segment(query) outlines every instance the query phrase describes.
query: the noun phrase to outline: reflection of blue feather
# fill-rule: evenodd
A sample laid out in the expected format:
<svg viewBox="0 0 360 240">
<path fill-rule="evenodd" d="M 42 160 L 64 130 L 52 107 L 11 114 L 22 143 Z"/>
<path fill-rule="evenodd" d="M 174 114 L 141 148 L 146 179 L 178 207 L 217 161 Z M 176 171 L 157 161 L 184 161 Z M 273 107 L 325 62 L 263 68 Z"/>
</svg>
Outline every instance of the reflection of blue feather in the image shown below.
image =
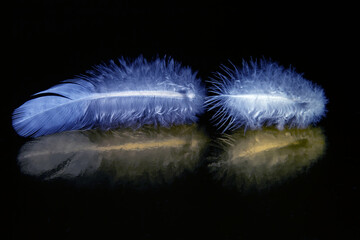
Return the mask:
<svg viewBox="0 0 360 240">
<path fill-rule="evenodd" d="M 123 59 L 119 59 L 119 65 L 112 62 L 108 65 L 98 66 L 86 75 L 75 79 L 67 80 L 47 90 L 37 93 L 38 97 L 25 103 L 14 111 L 13 118 L 13 126 L 19 135 L 34 137 L 68 130 L 98 128 L 107 129 L 122 126 L 138 127 L 145 124 L 150 124 L 168 126 L 175 124 L 191 123 L 197 120 L 196 115 L 202 112 L 205 91 L 200 82 L 190 68 L 185 68 L 171 59 L 157 59 L 151 63 L 140 57 L 133 62 L 127 62 Z"/>
<path fill-rule="evenodd" d="M 279 129 L 283 129 L 285 125 L 303 128 L 312 123 L 318 122 L 325 114 L 325 105 L 327 102 L 323 90 L 318 86 L 305 79 L 299 74 L 290 69 L 285 69 L 275 63 L 263 60 L 258 63 L 253 61 L 248 65 L 245 61 L 241 70 L 235 68 L 234 70 L 224 67 L 225 75 L 217 73 L 218 80 L 212 79 L 213 85 L 210 92 L 214 94 L 205 101 L 210 110 L 217 109 L 213 119 L 218 121 L 217 125 L 225 130 L 237 128 L 241 126 L 254 129 L 259 128 L 264 125 L 271 125 L 275 124 Z"/>
</svg>

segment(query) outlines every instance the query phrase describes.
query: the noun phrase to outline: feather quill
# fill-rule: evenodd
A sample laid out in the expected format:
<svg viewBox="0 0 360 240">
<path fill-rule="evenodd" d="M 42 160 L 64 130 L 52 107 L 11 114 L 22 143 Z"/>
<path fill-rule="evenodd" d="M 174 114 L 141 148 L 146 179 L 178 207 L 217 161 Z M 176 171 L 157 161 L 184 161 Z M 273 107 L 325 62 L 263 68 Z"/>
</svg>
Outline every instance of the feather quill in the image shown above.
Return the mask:
<svg viewBox="0 0 360 240">
<path fill-rule="evenodd" d="M 265 125 L 276 125 L 278 129 L 283 129 L 285 125 L 292 127 L 304 128 L 311 124 L 316 123 L 324 116 L 326 111 L 325 106 L 327 102 L 323 89 L 317 85 L 303 78 L 302 75 L 297 73 L 291 69 L 286 69 L 276 63 L 264 60 L 259 61 L 261 62 L 253 61 L 249 63 L 243 61 L 243 69 L 236 68 L 232 69 L 226 67 L 222 67 L 224 74 L 220 72 L 216 73 L 216 78 L 209 81 L 213 84 L 209 91 L 213 94 L 206 99 L 205 104 L 209 111 L 215 109 L 217 110 L 212 119 L 218 127 L 223 129 L 224 132 L 229 129 L 235 129 L 242 126 L 253 129 L 258 129 Z"/>
<path fill-rule="evenodd" d="M 14 111 L 13 116 L 13 127 L 19 135 L 36 137 L 53 133 L 70 130 L 99 128 L 108 129 L 119 127 L 133 127 L 137 128 L 145 124 L 168 126 L 196 122 L 198 114 L 203 112 L 203 99 L 205 95 L 205 90 L 200 81 L 189 67 L 183 67 L 172 59 L 156 59 L 152 61 L 148 61 L 141 56 L 131 62 L 121 59 L 116 64 L 113 60 L 109 64 L 97 66 L 86 74 L 73 79 L 67 80 L 47 90 L 34 94 L 35 98 L 28 101 Z"/>
</svg>

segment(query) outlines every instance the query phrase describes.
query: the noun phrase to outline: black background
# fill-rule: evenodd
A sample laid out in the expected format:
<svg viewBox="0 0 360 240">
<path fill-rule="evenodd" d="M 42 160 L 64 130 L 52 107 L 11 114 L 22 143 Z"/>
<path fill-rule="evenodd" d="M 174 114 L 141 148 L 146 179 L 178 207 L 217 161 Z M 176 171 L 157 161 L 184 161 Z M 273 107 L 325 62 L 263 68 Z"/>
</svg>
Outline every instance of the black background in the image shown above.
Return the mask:
<svg viewBox="0 0 360 240">
<path fill-rule="evenodd" d="M 194 1 L 165 1 L 161 3 L 128 1 L 13 1 L 12 11 L 11 74 L 11 99 L 6 102 L 6 131 L 1 140 L 6 149 L 5 161 L 11 170 L 12 184 L 10 195 L 12 209 L 10 234 L 14 239 L 31 238 L 65 238 L 86 237 L 126 239 L 188 239 L 195 238 L 244 239 L 282 238 L 287 239 L 329 239 L 333 238 L 352 239 L 359 238 L 359 190 L 358 123 L 360 119 L 356 82 L 357 78 L 352 73 L 356 68 L 354 59 L 356 38 L 354 6 L 323 5 L 319 6 L 298 4 L 287 5 L 231 3 L 223 1 L 207 1 L 201 4 Z M 232 189 L 226 189 L 211 179 L 206 167 L 202 167 L 195 173 L 170 186 L 141 190 L 126 188 L 85 188 L 57 182 L 43 182 L 21 174 L 16 162 L 17 151 L 27 140 L 16 135 L 11 126 L 11 114 L 14 109 L 29 99 L 31 95 L 88 70 L 92 66 L 123 56 L 133 58 L 141 54 L 148 58 L 170 56 L 197 71 L 200 78 L 205 80 L 230 60 L 238 66 L 243 59 L 268 57 L 286 67 L 292 66 L 306 78 L 322 86 L 329 100 L 327 117 L 319 124 L 323 129 L 327 139 L 327 151 L 322 159 L 308 172 L 269 191 L 258 193 L 244 194 Z M 207 124 L 208 115 L 201 118 L 202 124 Z"/>
</svg>

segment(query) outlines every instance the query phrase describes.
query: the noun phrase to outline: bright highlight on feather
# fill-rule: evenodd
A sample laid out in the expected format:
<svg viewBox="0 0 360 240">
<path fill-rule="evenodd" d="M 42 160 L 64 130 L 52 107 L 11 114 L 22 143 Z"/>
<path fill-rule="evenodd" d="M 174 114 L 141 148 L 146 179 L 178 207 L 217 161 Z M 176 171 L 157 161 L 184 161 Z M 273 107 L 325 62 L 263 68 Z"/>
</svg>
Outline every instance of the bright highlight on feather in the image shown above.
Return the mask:
<svg viewBox="0 0 360 240">
<path fill-rule="evenodd" d="M 304 170 L 308 168 L 321 157 L 325 150 L 325 137 L 320 128 L 294 129 L 285 129 L 282 131 L 272 128 L 265 128 L 261 130 L 249 130 L 245 136 L 243 130 L 237 130 L 231 135 L 226 135 L 218 140 L 218 145 L 223 150 L 223 154 L 216 156 L 215 161 L 209 165 L 210 170 L 213 174 L 214 178 L 221 181 L 226 186 L 233 186 L 242 191 L 247 191 L 253 189 L 262 190 L 283 182 L 299 174 Z"/>
<path fill-rule="evenodd" d="M 126 183 L 135 186 L 155 185 L 171 183 L 174 179 L 194 170 L 200 164 L 201 154 L 207 141 L 206 136 L 194 125 L 188 125 L 174 126 L 170 128 L 161 127 L 156 129 L 147 125 L 137 130 L 129 129 L 121 129 L 104 132 L 100 130 L 74 131 L 58 133 L 40 137 L 26 143 L 21 149 L 18 156 L 18 163 L 22 172 L 26 174 L 39 177 L 47 180 L 59 178 L 68 180 L 83 178 L 91 182 L 97 182 L 97 176 L 103 176 L 112 183 L 117 184 Z"/>
<path fill-rule="evenodd" d="M 157 59 L 152 62 L 140 57 L 131 62 L 120 59 L 117 64 L 112 61 L 107 65 L 98 66 L 80 77 L 65 81 L 47 90 L 34 94 L 36 98 L 28 101 L 14 111 L 13 116 L 13 127 L 20 136 L 30 136 L 35 137 L 70 130 L 99 128 L 108 129 L 119 127 L 132 127 L 137 128 L 147 124 L 166 126 L 185 124 L 196 122 L 197 116 L 202 113 L 205 90 L 200 81 L 189 67 L 184 67 L 171 59 Z"/>
<path fill-rule="evenodd" d="M 209 111 L 217 109 L 212 119 L 216 122 L 216 126 L 223 129 L 224 132 L 229 129 L 235 129 L 242 126 L 253 129 L 257 129 L 263 126 L 276 125 L 278 129 L 282 129 L 286 126 L 303 128 L 316 123 L 324 116 L 326 111 L 325 107 L 327 100 L 322 89 L 318 86 L 303 78 L 302 75 L 297 73 L 291 69 L 285 69 L 276 63 L 263 60 L 258 62 L 243 63 L 242 69 L 237 68 L 231 69 L 223 67 L 225 74 L 217 73 L 216 78 L 210 81 L 213 85 L 210 90 L 213 95 L 206 99 L 205 103 Z"/>
</svg>

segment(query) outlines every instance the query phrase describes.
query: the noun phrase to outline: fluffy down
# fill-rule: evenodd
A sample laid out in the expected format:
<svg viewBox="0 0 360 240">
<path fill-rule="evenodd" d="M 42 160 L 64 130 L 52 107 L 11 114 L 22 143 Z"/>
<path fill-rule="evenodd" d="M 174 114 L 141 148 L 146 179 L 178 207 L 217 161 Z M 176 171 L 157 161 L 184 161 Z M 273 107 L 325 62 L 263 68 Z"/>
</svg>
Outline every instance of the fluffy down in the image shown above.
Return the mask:
<svg viewBox="0 0 360 240">
<path fill-rule="evenodd" d="M 116 64 L 113 60 L 107 65 L 97 66 L 86 74 L 74 79 L 67 80 L 47 90 L 35 94 L 36 98 L 28 101 L 14 111 L 13 116 L 13 127 L 20 136 L 31 136 L 35 137 L 68 130 L 99 128 L 104 129 L 109 129 L 117 127 L 133 127 L 137 128 L 145 124 L 168 126 L 196 122 L 198 114 L 202 113 L 205 90 L 196 76 L 189 67 L 184 67 L 171 59 L 157 59 L 153 61 L 148 61 L 141 56 L 132 62 L 120 58 Z"/>
<path fill-rule="evenodd" d="M 258 129 L 265 125 L 276 125 L 278 129 L 283 129 L 285 125 L 292 127 L 304 128 L 311 124 L 315 124 L 324 116 L 326 111 L 325 106 L 327 102 L 323 89 L 317 85 L 303 78 L 302 75 L 297 73 L 291 69 L 285 69 L 276 63 L 264 60 L 247 63 L 244 60 L 242 69 L 234 67 L 233 70 L 226 67 L 222 68 L 225 74 L 218 72 L 215 79 L 211 79 L 212 86 L 210 91 L 213 95 L 207 98 L 206 105 L 209 111 L 215 109 L 217 110 L 212 119 L 218 127 L 223 129 L 223 133 L 228 129 L 235 129 L 242 126 L 253 129 Z"/>
</svg>

